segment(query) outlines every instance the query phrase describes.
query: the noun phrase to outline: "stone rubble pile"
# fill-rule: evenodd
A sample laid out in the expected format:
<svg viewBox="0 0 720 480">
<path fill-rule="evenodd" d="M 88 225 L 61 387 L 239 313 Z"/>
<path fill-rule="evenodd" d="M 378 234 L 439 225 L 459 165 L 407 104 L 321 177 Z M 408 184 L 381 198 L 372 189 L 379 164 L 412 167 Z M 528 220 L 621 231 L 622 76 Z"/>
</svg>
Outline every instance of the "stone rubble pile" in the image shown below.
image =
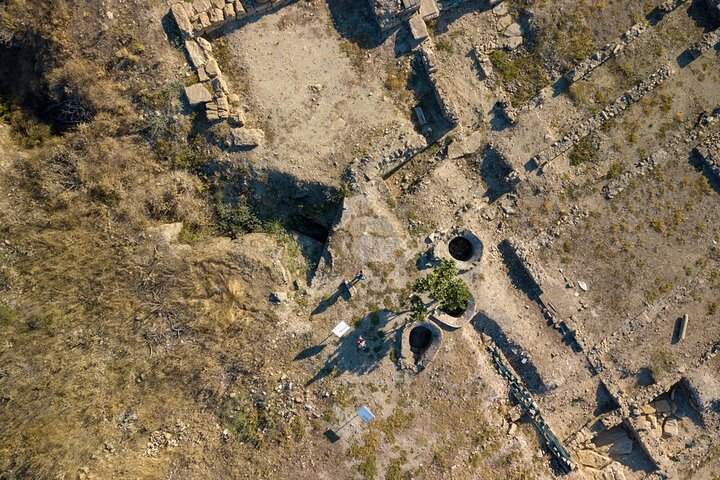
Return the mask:
<svg viewBox="0 0 720 480">
<path fill-rule="evenodd" d="M 720 131 L 710 136 L 697 147 L 697 151 L 701 156 L 706 166 L 720 179 Z"/>
<path fill-rule="evenodd" d="M 694 43 L 687 49 L 687 53 L 689 53 L 693 59 L 697 59 L 705 53 L 717 45 L 720 40 L 720 29 L 716 29 L 703 35 L 698 41 Z"/>
<path fill-rule="evenodd" d="M 693 144 L 699 140 L 704 132 L 716 123 L 718 117 L 710 115 L 704 115 L 702 119 L 694 129 L 687 133 L 682 132 L 675 134 L 667 144 L 652 153 L 646 158 L 636 164 L 634 170 L 623 173 L 602 188 L 606 199 L 614 198 L 629 186 L 631 182 L 650 173 L 656 168 L 672 158 L 676 158 L 681 152 L 693 148 Z M 697 147 L 699 152 L 704 159 L 709 156 L 715 165 L 715 173 L 720 176 L 720 156 L 717 149 L 720 142 L 720 134 L 715 134 Z M 709 167 L 713 169 L 712 165 L 705 160 Z"/>
<path fill-rule="evenodd" d="M 613 102 L 605 107 L 597 114 L 582 122 L 572 131 L 566 134 L 560 139 L 531 159 L 539 169 L 548 163 L 569 150 L 580 140 L 599 128 L 608 121 L 621 113 L 663 83 L 673 73 L 670 68 L 663 66 L 654 73 L 626 92 Z"/>
<path fill-rule="evenodd" d="M 185 94 L 191 106 L 204 106 L 208 122 L 214 122 L 223 120 L 228 122 L 237 129 L 245 126 L 244 113 L 240 106 L 240 97 L 230 92 L 228 85 L 213 54 L 212 44 L 201 36 L 217 29 L 229 22 L 272 9 L 288 3 L 290 0 L 196 0 L 192 3 L 184 1 L 175 3 L 171 6 L 170 11 L 185 41 L 185 48 L 191 63 L 197 74 L 200 83 L 186 87 Z M 253 141 L 244 143 L 257 143 L 256 139 L 263 139 L 256 129 L 246 135 L 237 131 L 237 137 L 253 137 Z"/>
</svg>

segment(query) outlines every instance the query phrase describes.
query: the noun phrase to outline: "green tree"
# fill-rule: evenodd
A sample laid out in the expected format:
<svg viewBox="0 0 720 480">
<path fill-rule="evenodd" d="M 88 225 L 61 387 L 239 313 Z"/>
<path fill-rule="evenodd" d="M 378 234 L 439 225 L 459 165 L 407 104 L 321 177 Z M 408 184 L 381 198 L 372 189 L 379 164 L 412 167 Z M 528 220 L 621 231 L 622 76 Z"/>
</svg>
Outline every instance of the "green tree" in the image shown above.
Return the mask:
<svg viewBox="0 0 720 480">
<path fill-rule="evenodd" d="M 457 278 L 458 269 L 456 263 L 451 260 L 442 260 L 440 264 L 428 276 L 418 279 L 414 285 L 414 291 L 417 293 L 427 292 L 432 300 L 438 303 L 442 310 L 449 313 L 461 312 L 466 308 L 471 296 L 468 286 L 461 279 Z"/>
</svg>

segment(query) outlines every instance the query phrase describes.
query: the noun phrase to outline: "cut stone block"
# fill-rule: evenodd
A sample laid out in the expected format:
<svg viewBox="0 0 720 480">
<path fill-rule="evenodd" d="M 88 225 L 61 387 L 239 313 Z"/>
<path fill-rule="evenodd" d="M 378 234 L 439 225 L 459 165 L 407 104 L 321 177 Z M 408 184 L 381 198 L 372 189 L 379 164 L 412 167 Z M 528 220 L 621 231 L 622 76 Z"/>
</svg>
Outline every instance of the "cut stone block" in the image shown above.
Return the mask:
<svg viewBox="0 0 720 480">
<path fill-rule="evenodd" d="M 226 82 L 222 76 L 220 75 L 212 79 L 211 83 L 213 90 L 216 95 L 225 94 L 229 93 L 228 87 Z"/>
<path fill-rule="evenodd" d="M 206 103 L 212 101 L 212 95 L 210 91 L 202 84 L 198 83 L 185 88 L 185 93 L 189 103 L 194 106 L 202 103 Z"/>
<path fill-rule="evenodd" d="M 195 8 L 197 12 L 206 12 L 212 8 L 212 3 L 208 0 L 196 0 L 193 2 L 194 8 Z"/>
<path fill-rule="evenodd" d="M 195 69 L 197 69 L 205 65 L 206 61 L 205 56 L 202 49 L 198 43 L 194 40 L 189 40 L 185 42 L 185 46 L 189 56 L 192 64 Z"/>
<path fill-rule="evenodd" d="M 224 6 L 223 11 L 224 16 L 228 21 L 236 16 L 235 10 L 232 4 L 229 4 Z"/>
<path fill-rule="evenodd" d="M 429 34 L 424 19 L 419 15 L 413 15 L 409 20 L 409 25 L 411 33 L 413 37 L 416 41 L 422 41 L 428 38 Z"/>
<path fill-rule="evenodd" d="M 221 72 L 217 63 L 215 59 L 211 57 L 210 57 L 207 62 L 205 66 L 205 69 L 208 75 L 212 78 L 213 78 L 221 74 Z"/>
<path fill-rule="evenodd" d="M 182 3 L 176 3 L 171 6 L 171 12 L 184 38 L 187 39 L 192 38 L 193 34 L 193 27 L 190 20 L 190 17 Z"/>
<path fill-rule="evenodd" d="M 225 0 L 210 0 L 210 2 L 214 8 L 223 9 L 225 5 Z"/>
<path fill-rule="evenodd" d="M 204 52 L 208 53 L 212 53 L 212 44 L 208 41 L 201 37 L 197 37 L 196 40 L 203 50 Z"/>
<path fill-rule="evenodd" d="M 222 9 L 214 8 L 212 9 L 211 9 L 209 14 L 210 16 L 210 20 L 213 25 L 216 24 L 220 23 L 224 21 L 224 17 Z"/>
<path fill-rule="evenodd" d="M 424 20 L 429 20 L 437 18 L 439 15 L 439 9 L 435 0 L 420 0 L 420 8 L 419 12 L 421 16 Z"/>
<path fill-rule="evenodd" d="M 236 16 L 239 18 L 243 17 L 247 15 L 247 13 L 244 7 L 240 1 L 236 0 L 234 3 L 235 13 L 236 11 Z"/>
<path fill-rule="evenodd" d="M 199 14 L 198 19 L 202 27 L 202 29 L 206 29 L 211 26 L 211 22 L 209 16 L 207 12 L 201 12 L 203 13 Z"/>
</svg>

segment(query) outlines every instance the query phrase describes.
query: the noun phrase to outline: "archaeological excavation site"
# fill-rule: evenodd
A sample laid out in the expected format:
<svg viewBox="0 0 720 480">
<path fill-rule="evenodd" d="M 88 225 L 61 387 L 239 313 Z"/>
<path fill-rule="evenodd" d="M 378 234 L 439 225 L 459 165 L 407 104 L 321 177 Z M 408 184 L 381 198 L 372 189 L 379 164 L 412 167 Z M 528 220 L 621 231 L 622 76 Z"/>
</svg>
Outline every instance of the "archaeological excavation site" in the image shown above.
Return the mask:
<svg viewBox="0 0 720 480">
<path fill-rule="evenodd" d="M 304 479 L 720 480 L 720 0 L 0 0 L 0 479 Z"/>
</svg>

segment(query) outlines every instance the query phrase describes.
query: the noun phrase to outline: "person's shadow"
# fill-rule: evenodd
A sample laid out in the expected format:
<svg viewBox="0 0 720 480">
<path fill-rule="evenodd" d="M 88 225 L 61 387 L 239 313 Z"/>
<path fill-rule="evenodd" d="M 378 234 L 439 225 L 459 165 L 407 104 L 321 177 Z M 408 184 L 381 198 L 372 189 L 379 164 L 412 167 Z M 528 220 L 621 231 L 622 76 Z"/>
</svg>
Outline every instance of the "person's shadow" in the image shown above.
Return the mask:
<svg viewBox="0 0 720 480">
<path fill-rule="evenodd" d="M 329 297 L 321 301 L 315 308 L 311 313 L 312 316 L 320 314 L 324 312 L 330 307 L 336 303 L 338 299 L 342 297 L 346 301 L 350 299 L 350 294 L 347 289 L 344 283 L 340 283 L 337 288 L 335 292 Z"/>
</svg>

